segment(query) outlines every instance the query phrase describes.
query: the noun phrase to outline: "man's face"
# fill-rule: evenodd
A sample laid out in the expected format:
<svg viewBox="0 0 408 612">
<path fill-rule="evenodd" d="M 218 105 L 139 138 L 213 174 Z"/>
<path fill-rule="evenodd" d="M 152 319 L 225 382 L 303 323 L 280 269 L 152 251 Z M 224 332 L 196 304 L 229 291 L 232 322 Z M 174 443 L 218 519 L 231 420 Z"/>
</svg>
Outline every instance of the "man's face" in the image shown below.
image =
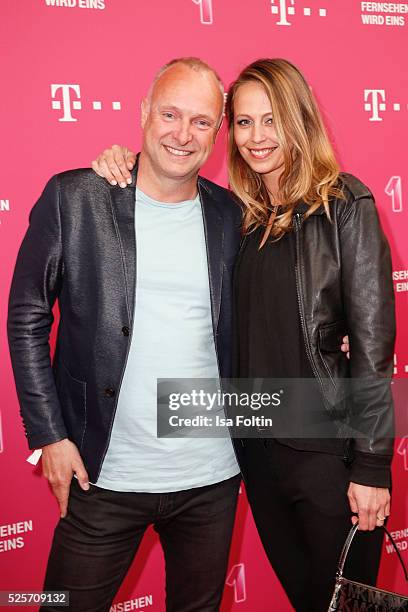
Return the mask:
<svg viewBox="0 0 408 612">
<path fill-rule="evenodd" d="M 156 175 L 185 181 L 196 175 L 211 153 L 219 126 L 223 107 L 223 97 L 218 82 L 211 72 L 194 70 L 182 64 L 176 64 L 163 73 L 153 88 L 150 100 L 146 99 L 142 104 L 143 152 L 149 159 L 152 168 Z"/>
</svg>

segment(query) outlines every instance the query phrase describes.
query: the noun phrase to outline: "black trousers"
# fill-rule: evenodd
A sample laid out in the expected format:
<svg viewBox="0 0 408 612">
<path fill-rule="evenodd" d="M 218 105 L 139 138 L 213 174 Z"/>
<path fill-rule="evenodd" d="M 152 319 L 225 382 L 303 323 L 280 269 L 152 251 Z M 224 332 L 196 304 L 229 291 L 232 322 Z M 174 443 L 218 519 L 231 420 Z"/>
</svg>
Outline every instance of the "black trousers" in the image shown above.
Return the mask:
<svg viewBox="0 0 408 612">
<path fill-rule="evenodd" d="M 217 484 L 183 491 L 163 494 L 114 492 L 91 485 L 89 492 L 83 491 L 74 477 L 71 487 L 67 517 L 60 520 L 56 528 L 47 568 L 44 590 L 65 590 L 70 592 L 70 609 L 74 612 L 108 612 L 114 597 L 137 551 L 147 527 L 152 523 L 159 536 L 164 551 L 166 568 L 166 609 L 170 612 L 213 612 L 218 611 L 223 592 L 240 481 L 240 477 L 236 476 Z M 61 609 L 56 607 L 43 607 L 44 612 Z"/>
<path fill-rule="evenodd" d="M 349 482 L 349 469 L 340 456 L 317 452 L 297 450 L 273 440 L 248 439 L 244 441 L 244 456 L 247 493 L 256 525 L 265 551 L 295 610 L 299 612 L 326 612 L 332 595 L 338 559 L 347 534 L 351 527 L 351 512 L 347 497 Z M 384 531 L 377 529 L 372 532 L 358 532 L 352 546 L 344 575 L 348 578 L 375 586 L 379 565 Z M 275 609 L 272 602 L 270 610 Z"/>
</svg>

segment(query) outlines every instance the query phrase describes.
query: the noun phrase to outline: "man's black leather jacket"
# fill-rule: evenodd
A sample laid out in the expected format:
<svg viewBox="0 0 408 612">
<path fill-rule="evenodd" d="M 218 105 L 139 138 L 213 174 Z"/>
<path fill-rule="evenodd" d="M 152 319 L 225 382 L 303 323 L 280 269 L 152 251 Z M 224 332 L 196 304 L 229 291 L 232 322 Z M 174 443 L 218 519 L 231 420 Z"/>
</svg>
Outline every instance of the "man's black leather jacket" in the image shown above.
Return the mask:
<svg viewBox="0 0 408 612">
<path fill-rule="evenodd" d="M 23 421 L 30 448 L 38 448 L 68 437 L 77 445 L 92 483 L 96 481 L 108 446 L 134 326 L 138 322 L 133 320 L 135 291 L 137 287 L 137 247 L 135 237 L 135 188 L 137 167 L 134 169 L 132 185 L 123 190 L 118 186 L 114 187 L 88 169 L 65 172 L 52 178 L 31 213 L 29 227 L 19 252 L 10 293 L 8 327 L 10 350 Z M 231 339 L 232 270 L 239 246 L 241 212 L 228 190 L 200 177 L 198 181 L 206 242 L 213 328 L 219 370 L 222 377 L 231 377 Z M 53 320 L 52 308 L 57 298 L 59 303 L 60 315 L 55 357 L 51 368 L 49 336 Z"/>
</svg>

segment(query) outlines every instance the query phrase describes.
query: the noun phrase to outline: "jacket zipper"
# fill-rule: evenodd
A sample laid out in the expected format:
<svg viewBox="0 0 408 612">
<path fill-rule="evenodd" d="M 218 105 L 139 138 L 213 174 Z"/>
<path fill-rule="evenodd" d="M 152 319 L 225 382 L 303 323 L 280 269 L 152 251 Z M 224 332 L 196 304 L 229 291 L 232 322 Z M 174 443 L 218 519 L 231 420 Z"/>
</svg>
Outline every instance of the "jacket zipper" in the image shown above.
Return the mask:
<svg viewBox="0 0 408 612">
<path fill-rule="evenodd" d="M 236 257 L 234 269 L 234 275 L 235 277 L 237 265 L 241 256 L 244 246 L 248 238 L 248 234 L 246 234 L 242 237 L 239 249 Z M 244 449 L 245 445 L 243 439 L 239 439 L 240 444 Z M 234 279 L 233 281 L 233 297 L 234 295 Z M 244 481 L 245 483 L 245 480 L 242 472 L 242 477 Z M 235 453 L 237 458 L 238 461 L 238 459 L 237 454 Z M 234 446 L 234 450 L 235 452 L 235 447 Z"/>
<path fill-rule="evenodd" d="M 237 260 L 242 251 L 245 243 L 246 243 L 248 236 L 248 234 L 246 234 L 242 237 L 239 248 L 237 255 Z"/>
<path fill-rule="evenodd" d="M 306 351 L 314 376 L 318 381 L 321 389 L 323 400 L 326 400 L 326 397 L 322 380 L 318 373 L 311 351 L 309 337 L 305 320 L 303 303 L 302 298 L 302 281 L 299 263 L 300 259 L 300 232 L 302 224 L 302 216 L 300 213 L 296 213 L 294 219 L 295 219 L 296 235 L 296 262 L 295 266 L 296 286 L 299 311 Z M 347 465 L 350 461 L 349 450 L 348 451 L 347 440 L 344 440 L 345 444 L 343 451 L 343 460 Z"/>
<path fill-rule="evenodd" d="M 302 216 L 300 213 L 296 213 L 294 217 L 296 230 L 295 232 L 296 240 L 296 261 L 295 268 L 296 286 L 299 312 L 306 351 L 313 373 L 320 385 L 324 398 L 325 396 L 322 381 L 320 377 L 313 358 L 311 350 L 309 337 L 304 314 L 304 306 L 302 298 L 303 294 L 303 286 L 299 262 L 300 262 L 300 232 L 302 224 Z"/>
</svg>

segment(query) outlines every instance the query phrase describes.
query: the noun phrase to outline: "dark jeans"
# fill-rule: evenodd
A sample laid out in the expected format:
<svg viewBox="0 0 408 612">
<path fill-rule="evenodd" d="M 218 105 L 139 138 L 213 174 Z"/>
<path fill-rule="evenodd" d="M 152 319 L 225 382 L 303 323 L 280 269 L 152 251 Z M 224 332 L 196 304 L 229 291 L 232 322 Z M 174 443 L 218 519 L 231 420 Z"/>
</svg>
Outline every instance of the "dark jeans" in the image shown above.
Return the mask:
<svg viewBox="0 0 408 612">
<path fill-rule="evenodd" d="M 237 476 L 214 485 L 165 494 L 114 492 L 91 485 L 89 492 L 82 490 L 74 477 L 71 487 L 67 517 L 60 520 L 56 528 L 46 574 L 44 590 L 65 590 L 70 592 L 70 609 L 74 612 L 107 612 L 133 559 L 148 526 L 152 523 L 159 536 L 164 551 L 166 567 L 166 609 L 170 612 L 213 612 L 218 610 L 223 592 L 240 480 Z M 44 612 L 61 609 L 56 607 L 44 607 Z"/>
<path fill-rule="evenodd" d="M 326 612 L 333 592 L 336 569 L 341 550 L 351 526 L 351 512 L 347 496 L 349 481 L 349 469 L 340 456 L 321 452 L 303 451 L 291 448 L 273 440 L 246 439 L 244 443 L 247 482 L 246 489 L 256 525 L 266 553 L 294 608 L 299 612 Z M 372 532 L 358 532 L 354 540 L 344 573 L 345 577 L 375 586 L 379 565 L 383 535 L 383 531 L 378 529 Z"/>
</svg>

